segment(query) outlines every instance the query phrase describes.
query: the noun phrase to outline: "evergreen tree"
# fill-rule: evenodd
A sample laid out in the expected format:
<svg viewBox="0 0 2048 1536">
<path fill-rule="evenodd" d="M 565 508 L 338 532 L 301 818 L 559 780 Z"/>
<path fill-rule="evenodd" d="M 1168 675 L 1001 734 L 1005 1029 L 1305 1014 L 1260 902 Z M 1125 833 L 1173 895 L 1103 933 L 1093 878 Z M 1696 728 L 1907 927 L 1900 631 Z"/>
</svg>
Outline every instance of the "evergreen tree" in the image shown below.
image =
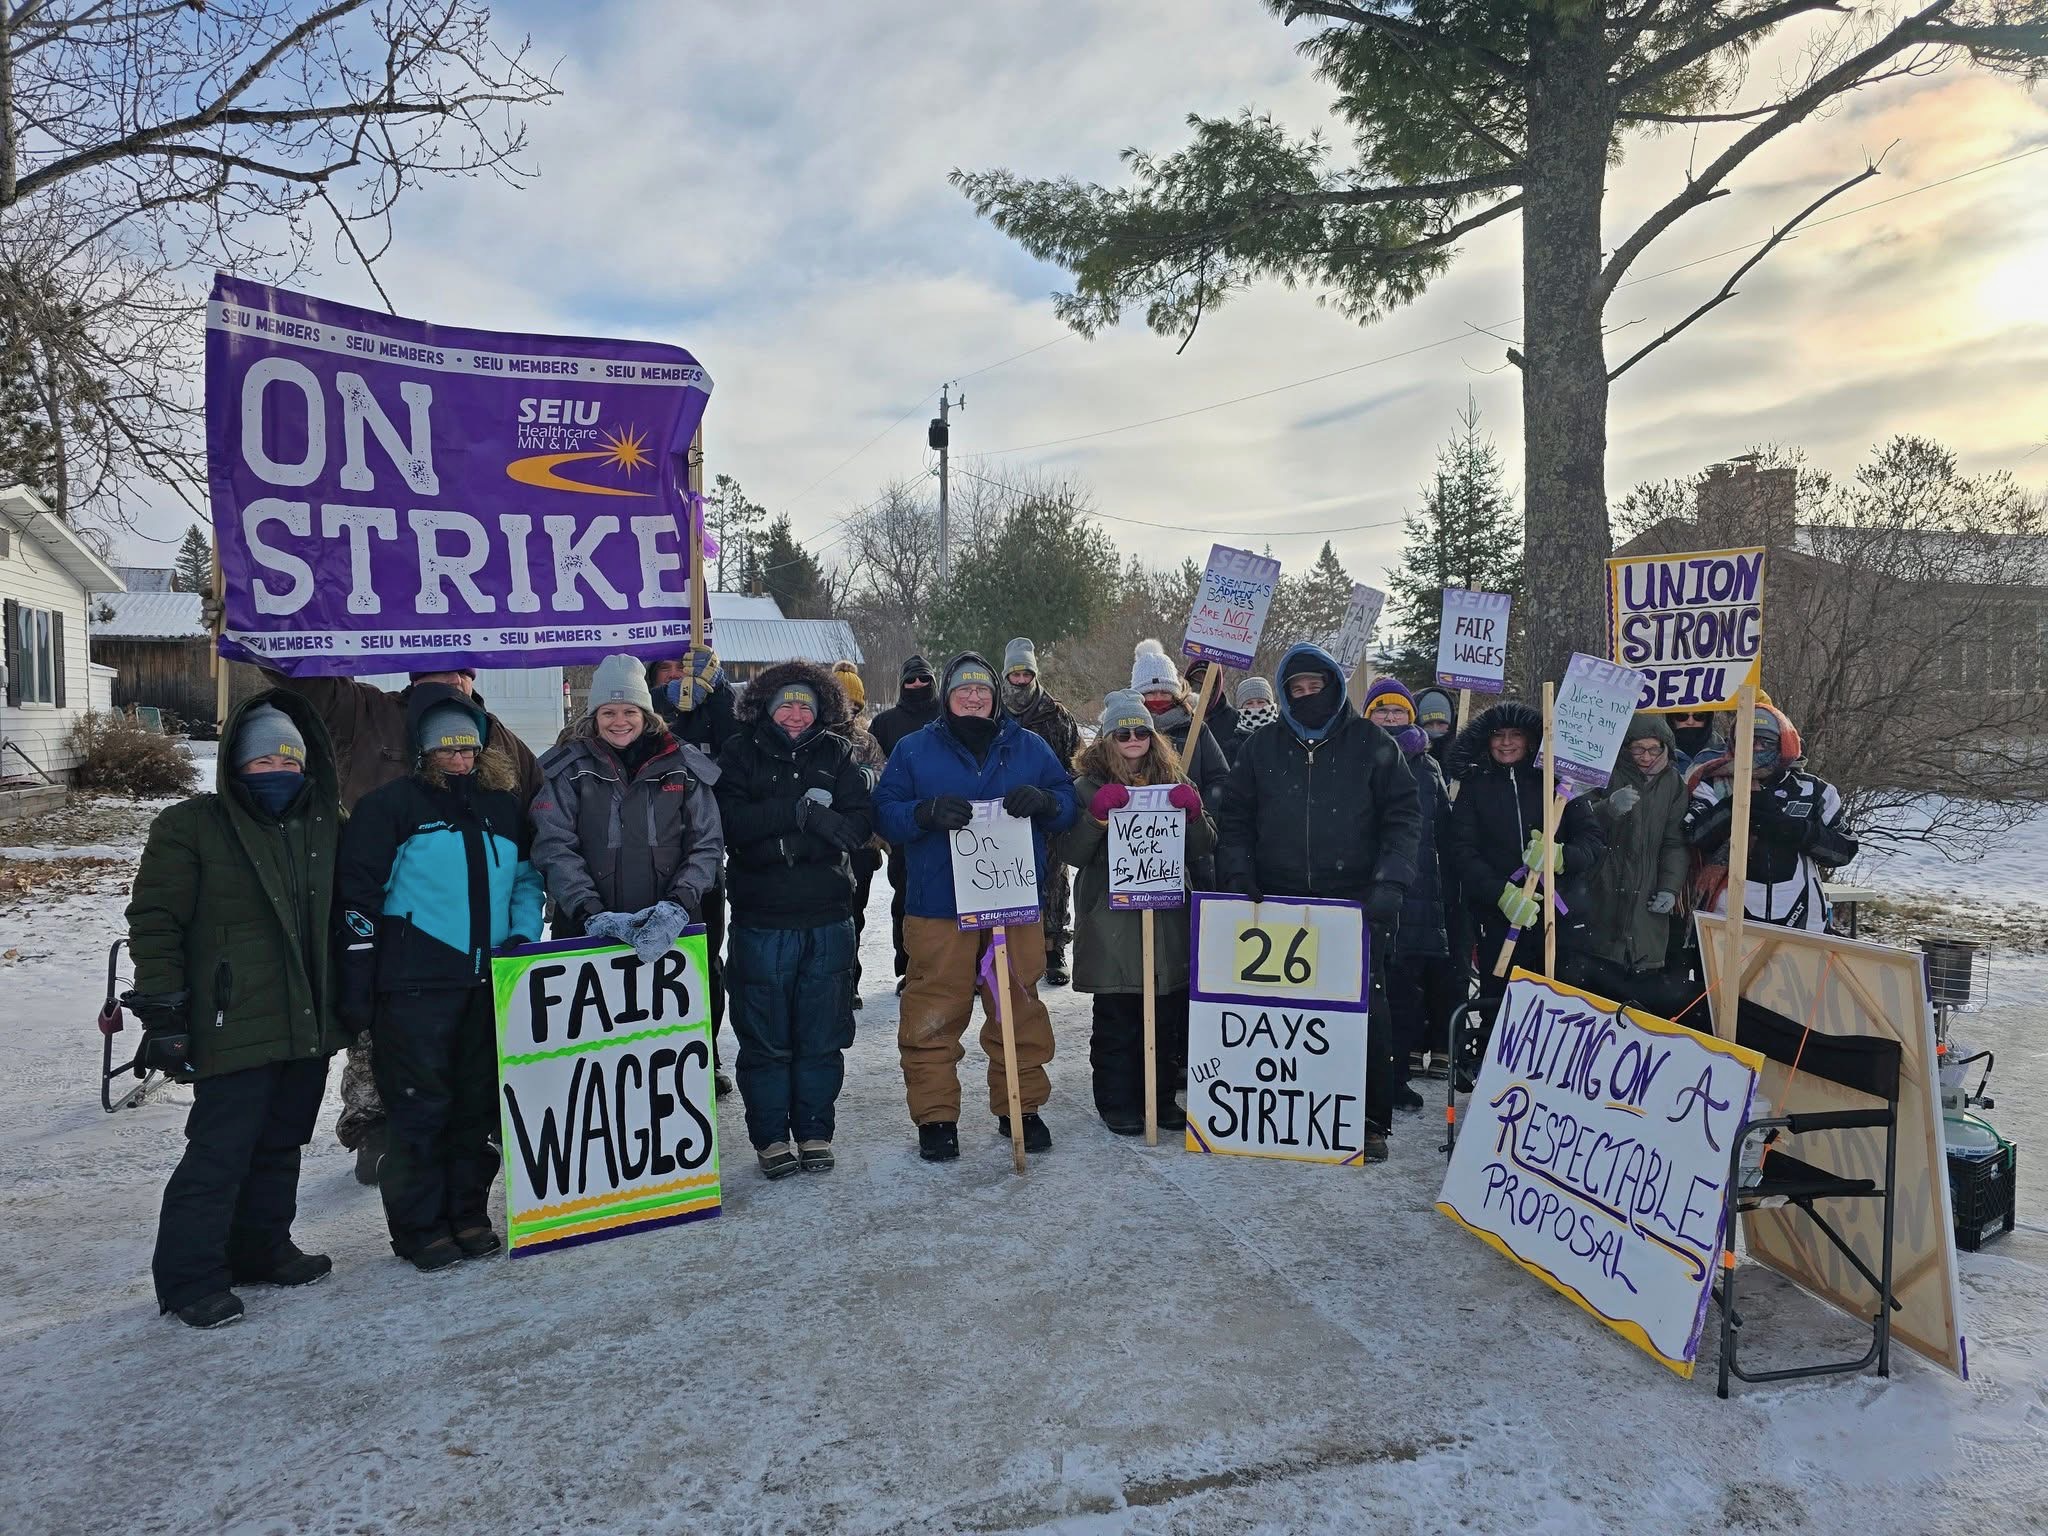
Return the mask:
<svg viewBox="0 0 2048 1536">
<path fill-rule="evenodd" d="M 58 493 L 58 437 L 52 427 L 26 340 L 10 325 L 0 326 L 0 484 L 19 484 L 35 493 L 61 515 L 65 511 Z"/>
<path fill-rule="evenodd" d="M 196 523 L 188 527 L 175 559 L 172 580 L 173 591 L 204 593 L 211 590 L 213 562 L 212 547 L 205 530 Z"/>
<path fill-rule="evenodd" d="M 715 477 L 706 508 L 706 530 L 718 547 L 710 574 L 710 585 L 716 590 L 750 590 L 760 565 L 760 554 L 767 521 L 767 508 L 750 500 L 733 477 L 722 474 Z"/>
<path fill-rule="evenodd" d="M 768 528 L 759 553 L 759 573 L 763 591 L 774 597 L 786 618 L 821 618 L 830 616 L 823 571 L 818 561 L 796 541 L 787 514 L 779 515 Z"/>
<path fill-rule="evenodd" d="M 1255 670 L 1270 678 L 1287 650 L 1301 641 L 1327 646 L 1342 626 L 1354 582 L 1326 539 L 1313 565 L 1301 575 L 1290 576 L 1284 573 L 1274 595 L 1255 661 Z"/>
<path fill-rule="evenodd" d="M 1404 519 L 1407 542 L 1400 567 L 1390 575 L 1391 600 L 1398 610 L 1399 634 L 1421 670 L 1433 673 L 1439 638 L 1442 588 L 1450 587 L 1512 594 L 1517 628 L 1521 613 L 1523 531 L 1510 494 L 1505 488 L 1500 457 L 1491 437 L 1479 433 L 1480 412 L 1469 399 L 1467 409 L 1457 417 L 1459 428 L 1440 449 L 1434 481 L 1425 491 L 1421 508 Z"/>
<path fill-rule="evenodd" d="M 1043 665 L 1048 651 L 1066 638 L 1087 633 L 1107 614 L 1115 599 L 1123 561 L 1113 540 L 1088 520 L 1071 492 L 1023 499 L 999 527 L 984 554 L 956 560 L 950 579 L 932 603 L 928 622 L 930 651 L 939 657 L 974 648 L 998 665 L 1007 639 L 1022 635 L 1035 639 Z"/>
</svg>

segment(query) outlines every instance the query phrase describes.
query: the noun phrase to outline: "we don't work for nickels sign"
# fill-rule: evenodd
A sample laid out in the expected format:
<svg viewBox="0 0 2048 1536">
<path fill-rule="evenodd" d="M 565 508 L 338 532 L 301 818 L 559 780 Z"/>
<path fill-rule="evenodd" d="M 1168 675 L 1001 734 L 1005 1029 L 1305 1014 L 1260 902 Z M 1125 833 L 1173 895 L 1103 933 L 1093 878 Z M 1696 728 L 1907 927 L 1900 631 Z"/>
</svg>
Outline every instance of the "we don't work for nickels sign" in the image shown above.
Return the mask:
<svg viewBox="0 0 2048 1536">
<path fill-rule="evenodd" d="M 208 474 L 227 605 L 221 653 L 295 675 L 439 670 L 458 665 L 538 666 L 594 661 L 610 653 L 688 642 L 691 545 L 682 484 L 683 462 L 712 385 L 690 352 L 656 343 L 513 335 L 429 325 L 219 276 L 207 314 Z"/>
</svg>

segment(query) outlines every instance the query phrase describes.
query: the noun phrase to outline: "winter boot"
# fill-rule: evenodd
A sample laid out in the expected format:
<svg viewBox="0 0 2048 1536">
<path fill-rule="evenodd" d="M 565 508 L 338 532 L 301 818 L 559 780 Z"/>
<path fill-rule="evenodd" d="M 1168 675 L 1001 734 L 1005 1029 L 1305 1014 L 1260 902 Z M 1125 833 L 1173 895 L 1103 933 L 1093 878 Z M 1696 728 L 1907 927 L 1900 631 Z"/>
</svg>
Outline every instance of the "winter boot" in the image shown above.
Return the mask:
<svg viewBox="0 0 2048 1536">
<path fill-rule="evenodd" d="M 232 1282 L 239 1285 L 256 1284 L 292 1287 L 314 1284 L 326 1278 L 332 1271 L 332 1260 L 327 1256 L 305 1254 L 288 1241 L 263 1262 L 255 1265 L 231 1267 Z"/>
<path fill-rule="evenodd" d="M 453 1238 L 465 1258 L 485 1257 L 499 1252 L 503 1246 L 502 1240 L 492 1227 L 486 1225 L 458 1231 Z"/>
<path fill-rule="evenodd" d="M 778 1180 L 798 1172 L 801 1164 L 797 1150 L 788 1141 L 781 1141 L 757 1150 L 757 1158 L 764 1175 L 771 1180 Z"/>
<path fill-rule="evenodd" d="M 1185 1129 L 1188 1118 L 1184 1112 L 1171 1097 L 1161 1099 L 1157 1112 L 1159 1126 L 1162 1132 L 1182 1133 Z"/>
<path fill-rule="evenodd" d="M 440 1235 L 405 1257 L 422 1274 L 442 1273 L 462 1261 L 466 1255 L 462 1249 L 451 1237 Z"/>
<path fill-rule="evenodd" d="M 1098 1111 L 1104 1125 L 1112 1134 L 1122 1137 L 1132 1137 L 1142 1135 L 1144 1130 L 1144 1122 L 1142 1110 L 1120 1106 L 1099 1107 Z"/>
<path fill-rule="evenodd" d="M 814 1139 L 800 1142 L 799 1157 L 801 1169 L 806 1172 L 822 1172 L 832 1170 L 836 1164 L 830 1140 Z"/>
<path fill-rule="evenodd" d="M 1047 957 L 1047 962 L 1043 980 L 1048 984 L 1055 986 L 1065 986 L 1070 984 L 1071 978 L 1065 959 L 1064 950 L 1049 950 Z"/>
<path fill-rule="evenodd" d="M 354 1174 L 358 1183 L 365 1186 L 375 1186 L 379 1183 L 381 1172 L 389 1147 L 389 1124 L 380 1121 L 368 1129 L 356 1150 Z"/>
<path fill-rule="evenodd" d="M 243 1301 L 231 1291 L 222 1290 L 175 1309 L 176 1317 L 188 1326 L 199 1329 L 214 1329 L 241 1321 L 245 1311 Z"/>
<path fill-rule="evenodd" d="M 1023 1142 L 1026 1153 L 1040 1153 L 1049 1151 L 1052 1146 L 1052 1139 L 1049 1129 L 1037 1112 L 1028 1112 L 1023 1115 Z M 998 1116 L 999 1135 L 1006 1140 L 1011 1138 L 1011 1128 L 1008 1116 Z M 1141 1120 L 1139 1130 L 1143 1129 Z"/>
<path fill-rule="evenodd" d="M 1363 1159 L 1366 1163 L 1385 1163 L 1389 1156 L 1389 1143 L 1386 1134 L 1367 1128 L 1362 1139 Z"/>
<path fill-rule="evenodd" d="M 1410 1082 L 1404 1081 L 1397 1084 L 1394 1090 L 1393 1101 L 1396 1107 L 1403 1110 L 1420 1111 L 1424 1106 L 1423 1099 Z"/>
<path fill-rule="evenodd" d="M 918 1127 L 919 1155 L 924 1161 L 938 1162 L 958 1159 L 959 1147 L 956 1122 L 936 1121 L 922 1124 Z"/>
</svg>

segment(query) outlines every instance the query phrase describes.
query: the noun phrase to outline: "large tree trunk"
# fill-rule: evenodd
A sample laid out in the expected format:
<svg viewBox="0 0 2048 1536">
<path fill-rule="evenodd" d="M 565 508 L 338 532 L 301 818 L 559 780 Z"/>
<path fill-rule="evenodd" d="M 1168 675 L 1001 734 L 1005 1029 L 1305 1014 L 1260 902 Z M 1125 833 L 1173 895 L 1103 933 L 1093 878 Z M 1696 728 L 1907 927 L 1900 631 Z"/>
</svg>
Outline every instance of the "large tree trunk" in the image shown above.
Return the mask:
<svg viewBox="0 0 2048 1536">
<path fill-rule="evenodd" d="M 1599 6 L 1583 19 L 1538 21 L 1532 41 L 1523 227 L 1523 380 L 1526 532 L 1524 598 L 1527 640 L 1518 666 L 1524 697 L 1534 699 L 1544 680 L 1558 680 L 1573 650 L 1605 655 L 1604 559 L 1611 549 L 1605 486 L 1606 420 L 1609 389 L 1596 293 L 1601 263 L 1601 212 L 1613 115 L 1600 48 Z"/>
</svg>

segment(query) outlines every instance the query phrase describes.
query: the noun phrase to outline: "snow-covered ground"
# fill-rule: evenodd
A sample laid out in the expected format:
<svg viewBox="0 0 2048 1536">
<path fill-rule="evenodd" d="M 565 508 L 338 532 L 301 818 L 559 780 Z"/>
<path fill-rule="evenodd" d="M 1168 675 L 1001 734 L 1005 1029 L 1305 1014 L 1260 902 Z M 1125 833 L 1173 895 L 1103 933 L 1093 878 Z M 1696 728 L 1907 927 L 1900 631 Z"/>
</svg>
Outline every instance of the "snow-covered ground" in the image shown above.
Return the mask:
<svg viewBox="0 0 2048 1536">
<path fill-rule="evenodd" d="M 1679 1381 L 1431 1210 L 1442 1172 L 1437 1114 L 1403 1117 L 1388 1166 L 1361 1171 L 1192 1155 L 1111 1138 L 1088 1109 L 1086 998 L 1049 990 L 1058 1036 L 1051 1152 L 1015 1178 L 991 1117 L 970 1106 L 958 1165 L 919 1163 L 896 1068 L 884 881 L 864 949 L 869 982 L 840 1111 L 838 1171 L 768 1185 L 751 1165 L 735 1105 L 722 1109 L 728 1206 L 718 1220 L 516 1262 L 494 1260 L 423 1278 L 389 1256 L 375 1194 L 356 1185 L 327 1113 L 305 1161 L 298 1240 L 336 1257 L 335 1276 L 308 1292 L 251 1291 L 240 1327 L 198 1335 L 156 1316 L 147 1273 L 157 1198 L 181 1146 L 178 1091 L 110 1117 L 97 1106 L 95 1015 L 128 870 L 87 866 L 59 895 L 0 908 L 0 1033 L 10 1070 L 0 1107 L 0 1532 L 752 1532 L 1854 1531 L 1859 1534 L 2044 1529 L 2048 1514 L 2048 1182 L 2029 1159 L 2048 1142 L 2048 959 L 1999 957 L 1997 996 L 1967 1032 L 1999 1050 L 1996 1122 L 2021 1142 L 2022 1230 L 1961 1263 L 1973 1380 L 1964 1384 L 1899 1351 L 1894 1373 L 1713 1394 L 1711 1337 L 1693 1382 Z M 1757 1353 L 1850 1346 L 1846 1322 L 1765 1277 L 1754 1308 Z M 74 835 L 133 858 L 147 819 L 101 804 Z M 980 1053 L 969 1044 L 967 1103 L 980 1103 Z"/>
</svg>

